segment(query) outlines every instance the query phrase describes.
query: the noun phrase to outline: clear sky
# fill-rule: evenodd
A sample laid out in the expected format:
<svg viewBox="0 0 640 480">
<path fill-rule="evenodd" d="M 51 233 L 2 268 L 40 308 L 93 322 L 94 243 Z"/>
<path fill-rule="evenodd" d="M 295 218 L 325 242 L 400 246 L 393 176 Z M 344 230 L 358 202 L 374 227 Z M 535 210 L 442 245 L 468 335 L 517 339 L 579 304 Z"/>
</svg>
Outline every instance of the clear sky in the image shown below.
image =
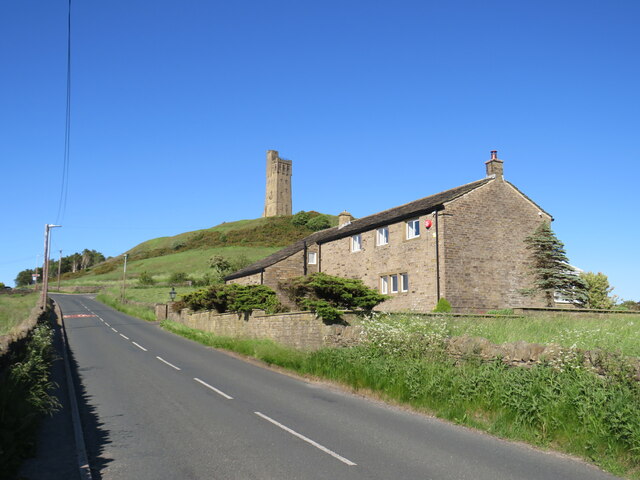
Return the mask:
<svg viewBox="0 0 640 480">
<path fill-rule="evenodd" d="M 293 162 L 293 209 L 337 214 L 345 208 L 358 218 L 484 177 L 490 150 L 496 149 L 504 163 L 505 177 L 554 216 L 553 230 L 564 243 L 571 263 L 585 270 L 606 273 L 619 296 L 640 301 L 639 219 L 640 123 L 640 1 L 576 1 L 308 1 L 111 0 L 107 2 L 72 0 L 72 97 L 68 198 L 64 212 L 58 215 L 64 157 L 66 86 L 67 0 L 0 1 L 0 150 L 3 217 L 0 229 L 0 281 L 12 285 L 17 272 L 42 262 L 44 224 L 59 222 L 64 226 L 53 231 L 52 255 L 68 255 L 88 247 L 113 257 L 145 240 L 261 215 L 264 201 L 266 149 L 274 149 Z"/>
</svg>

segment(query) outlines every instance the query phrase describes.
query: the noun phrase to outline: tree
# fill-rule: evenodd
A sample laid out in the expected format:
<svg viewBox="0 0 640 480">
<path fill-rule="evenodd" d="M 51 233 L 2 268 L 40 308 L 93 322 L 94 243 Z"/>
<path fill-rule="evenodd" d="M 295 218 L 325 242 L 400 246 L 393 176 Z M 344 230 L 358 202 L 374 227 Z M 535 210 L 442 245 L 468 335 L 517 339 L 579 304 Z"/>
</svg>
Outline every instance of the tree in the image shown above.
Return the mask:
<svg viewBox="0 0 640 480">
<path fill-rule="evenodd" d="M 554 294 L 559 293 L 562 297 L 582 306 L 587 300 L 585 283 L 570 265 L 564 249 L 564 244 L 554 235 L 549 223 L 545 221 L 541 223 L 534 233 L 525 239 L 526 247 L 531 253 L 531 264 L 530 269 L 534 280 L 531 288 L 522 292 L 531 295 L 538 293 L 543 293 L 548 307 L 554 307 Z"/>
<path fill-rule="evenodd" d="M 34 269 L 27 269 L 18 273 L 18 274 L 15 280 L 16 287 L 21 287 L 26 286 L 31 284 L 32 280 L 32 274 L 34 273 Z M 42 269 L 38 267 L 38 273 L 41 273 Z"/>
<path fill-rule="evenodd" d="M 613 298 L 609 295 L 613 289 L 610 285 L 607 276 L 602 273 L 585 272 L 580 274 L 580 276 L 586 285 L 586 290 L 587 298 L 586 307 L 594 309 L 609 309 L 613 307 L 614 303 Z"/>
</svg>

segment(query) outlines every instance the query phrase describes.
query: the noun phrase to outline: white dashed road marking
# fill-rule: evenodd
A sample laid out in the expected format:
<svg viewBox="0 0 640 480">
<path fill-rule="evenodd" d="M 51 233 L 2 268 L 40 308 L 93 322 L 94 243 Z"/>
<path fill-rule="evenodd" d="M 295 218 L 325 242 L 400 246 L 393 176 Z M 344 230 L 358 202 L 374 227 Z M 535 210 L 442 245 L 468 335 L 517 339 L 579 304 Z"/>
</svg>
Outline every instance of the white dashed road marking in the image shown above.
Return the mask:
<svg viewBox="0 0 640 480">
<path fill-rule="evenodd" d="M 210 385 L 203 381 L 198 378 L 194 378 L 195 381 L 199 383 L 212 390 L 223 397 L 227 399 L 232 399 L 234 398 L 230 396 L 218 389 Z"/>
</svg>

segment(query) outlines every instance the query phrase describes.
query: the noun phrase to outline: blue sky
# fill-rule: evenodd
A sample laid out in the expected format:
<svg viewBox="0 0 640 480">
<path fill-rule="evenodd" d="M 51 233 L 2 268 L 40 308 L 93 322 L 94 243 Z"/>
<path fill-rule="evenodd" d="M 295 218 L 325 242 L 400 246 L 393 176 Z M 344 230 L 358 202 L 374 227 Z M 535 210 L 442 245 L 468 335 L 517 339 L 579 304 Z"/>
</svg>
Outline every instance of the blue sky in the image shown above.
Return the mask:
<svg viewBox="0 0 640 480">
<path fill-rule="evenodd" d="M 67 0 L 23 0 L 0 3 L 0 147 L 3 218 L 0 234 L 0 281 L 12 285 L 17 272 L 41 262 L 43 225 L 59 221 L 64 227 L 53 231 L 52 251 L 66 255 L 89 247 L 112 257 L 147 239 L 209 227 L 225 221 L 260 217 L 264 203 L 265 150 L 274 149 L 293 161 L 293 211 L 312 210 L 336 214 L 345 208 L 358 218 L 484 177 L 490 150 L 496 149 L 504 161 L 505 177 L 554 216 L 553 229 L 564 243 L 571 262 L 585 270 L 606 273 L 619 296 L 640 301 L 639 219 L 640 127 L 640 1 L 449 1 L 242 1 L 114 0 L 103 2 L 74 0 L 72 7 L 72 110 L 68 200 L 63 215 L 57 219 L 63 166 L 65 116 Z"/>
</svg>

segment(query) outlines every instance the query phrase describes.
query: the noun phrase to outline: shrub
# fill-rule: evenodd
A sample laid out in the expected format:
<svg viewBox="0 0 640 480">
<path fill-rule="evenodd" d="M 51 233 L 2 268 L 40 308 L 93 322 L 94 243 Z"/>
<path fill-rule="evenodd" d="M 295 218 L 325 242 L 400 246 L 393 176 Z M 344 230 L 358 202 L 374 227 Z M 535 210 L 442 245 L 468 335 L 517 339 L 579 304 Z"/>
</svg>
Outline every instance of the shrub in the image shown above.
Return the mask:
<svg viewBox="0 0 640 480">
<path fill-rule="evenodd" d="M 279 303 L 275 292 L 269 287 L 262 285 L 247 285 L 230 284 L 226 285 L 215 285 L 182 296 L 181 300 L 177 303 L 176 308 L 189 308 L 194 311 L 205 310 L 214 310 L 219 313 L 232 312 L 249 312 L 256 309 L 261 309 L 269 313 L 275 313 L 283 310 L 283 306 Z"/>
<path fill-rule="evenodd" d="M 319 215 L 310 219 L 305 225 L 310 229 L 316 231 L 322 230 L 330 227 L 331 225 L 329 219 L 326 215 Z"/>
<path fill-rule="evenodd" d="M 388 297 L 368 287 L 359 279 L 349 279 L 332 276 L 322 273 L 317 273 L 312 275 L 299 277 L 283 282 L 280 286 L 290 299 L 296 303 L 300 308 L 311 310 L 326 321 L 334 321 L 340 318 L 340 309 L 361 309 L 368 312 Z"/>
<path fill-rule="evenodd" d="M 447 313 L 451 312 L 452 308 L 450 302 L 449 302 L 443 297 L 438 300 L 437 304 L 433 310 L 434 313 Z"/>
<path fill-rule="evenodd" d="M 188 274 L 184 272 L 175 272 L 170 275 L 169 279 L 169 283 L 172 284 L 178 284 L 188 282 L 189 278 Z"/>
<path fill-rule="evenodd" d="M 309 212 L 301 211 L 300 211 L 293 215 L 291 219 L 291 223 L 296 226 L 302 227 L 306 226 L 308 221 L 310 220 L 311 216 Z"/>
<path fill-rule="evenodd" d="M 143 271 L 138 278 L 138 284 L 148 286 L 153 285 L 156 283 L 152 275 L 145 271 Z"/>
</svg>

